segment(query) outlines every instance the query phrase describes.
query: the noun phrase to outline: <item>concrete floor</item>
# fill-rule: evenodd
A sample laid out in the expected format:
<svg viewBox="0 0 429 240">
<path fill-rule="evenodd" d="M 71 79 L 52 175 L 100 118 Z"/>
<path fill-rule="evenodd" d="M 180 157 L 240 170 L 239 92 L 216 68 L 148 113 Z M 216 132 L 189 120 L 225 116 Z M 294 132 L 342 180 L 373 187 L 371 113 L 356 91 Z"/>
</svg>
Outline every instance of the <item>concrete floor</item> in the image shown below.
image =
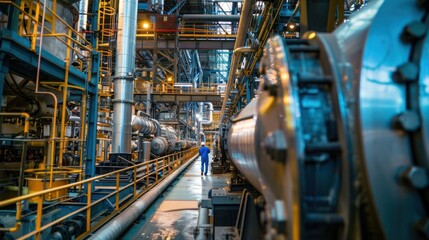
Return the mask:
<svg viewBox="0 0 429 240">
<path fill-rule="evenodd" d="M 208 176 L 201 176 L 200 172 L 201 162 L 199 157 L 193 164 L 187 169 L 185 173 L 169 192 L 165 193 L 164 197 L 152 215 L 140 228 L 133 236 L 124 236 L 123 239 L 149 239 L 153 240 L 166 239 L 194 239 L 193 230 L 197 226 L 198 212 L 198 201 L 202 199 L 208 199 L 208 193 L 211 188 L 222 188 L 226 186 L 226 182 L 230 175 L 228 174 L 212 175 L 210 171 Z"/>
</svg>

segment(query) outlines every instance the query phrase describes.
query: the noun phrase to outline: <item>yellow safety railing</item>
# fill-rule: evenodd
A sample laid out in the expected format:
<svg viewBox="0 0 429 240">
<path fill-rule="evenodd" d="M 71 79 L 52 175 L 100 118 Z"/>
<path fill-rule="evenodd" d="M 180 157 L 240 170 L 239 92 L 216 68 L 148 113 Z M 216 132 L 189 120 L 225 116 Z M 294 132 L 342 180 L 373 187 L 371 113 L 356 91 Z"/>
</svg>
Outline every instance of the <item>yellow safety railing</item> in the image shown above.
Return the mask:
<svg viewBox="0 0 429 240">
<path fill-rule="evenodd" d="M 102 77 L 111 75 L 113 62 L 112 59 L 113 55 L 112 48 L 110 45 L 112 41 L 115 36 L 116 30 L 115 22 L 116 10 L 116 5 L 117 1 L 99 1 L 98 21 L 99 31 L 99 36 L 97 46 L 97 51 L 100 52 L 100 57 L 102 60 L 100 66 L 100 73 Z"/>
<path fill-rule="evenodd" d="M 64 61 L 64 79 L 60 82 L 47 82 L 41 83 L 45 88 L 58 90 L 63 92 L 63 102 L 67 103 L 68 93 L 71 88 L 80 90 L 82 93 L 83 104 L 85 102 L 86 96 L 85 89 L 69 84 L 69 68 L 73 65 L 72 63 L 74 58 L 79 59 L 80 63 L 80 71 L 82 71 L 82 61 L 87 65 L 86 81 L 90 81 L 91 65 L 89 54 L 92 50 L 92 45 L 78 32 L 57 14 L 57 4 L 56 0 L 51 1 L 53 7 L 44 6 L 42 1 L 26 0 L 21 0 L 19 5 L 12 1 L 8 0 L 0 0 L 0 4 L 7 5 L 12 9 L 13 8 L 19 12 L 18 25 L 18 34 L 23 37 L 27 38 L 30 42 L 30 50 L 36 52 L 36 48 L 42 37 L 49 40 L 54 39 L 54 43 L 64 48 L 64 55 L 62 61 Z M 61 116 L 60 131 L 60 137 L 56 138 L 56 131 L 52 130 L 51 149 L 59 149 L 58 156 L 58 166 L 62 166 L 62 158 L 67 141 L 79 141 L 79 145 L 83 146 L 85 135 L 83 130 L 79 139 L 70 139 L 65 136 L 66 128 L 66 104 L 63 104 L 59 116 Z M 45 171 L 47 167 L 52 175 L 55 164 L 52 160 L 51 162 L 45 163 Z M 82 166 L 83 151 L 79 149 L 80 166 Z M 50 151 L 48 159 L 54 159 L 55 151 Z M 85 115 L 85 108 L 82 108 L 83 119 Z M 56 27 L 61 27 L 61 32 L 58 32 Z M 85 129 L 86 125 L 82 124 L 81 129 Z M 50 177 L 49 181 L 51 186 L 52 180 Z M 45 41 L 45 46 L 50 47 Z M 45 21 L 42 21 L 44 13 Z M 58 142 L 60 147 L 56 148 Z M 58 89 L 54 88 L 58 85 Z M 82 179 L 80 174 L 79 179 Z"/>
<path fill-rule="evenodd" d="M 52 37 L 63 43 L 66 46 L 75 54 L 85 58 L 87 56 L 81 51 L 85 51 L 89 52 L 92 51 L 92 47 L 90 43 L 83 38 L 83 36 L 61 18 L 61 16 L 57 15 L 54 10 L 46 6 L 45 21 L 51 24 L 44 24 L 43 36 L 48 38 Z M 25 0 L 21 1 L 20 5 L 18 5 L 12 1 L 8 0 L 0 0 L 0 4 L 7 4 L 15 8 L 20 12 L 19 23 L 19 34 L 30 39 L 31 45 L 30 49 L 34 51 L 36 50 L 37 40 L 41 37 L 42 15 L 43 3 L 39 1 Z M 55 28 L 56 24 L 62 24 L 66 29 L 64 32 L 58 33 Z M 56 6 L 55 1 L 53 6 Z"/>
<path fill-rule="evenodd" d="M 78 182 L 73 183 L 14 198 L 0 202 L 0 208 L 7 206 L 16 205 L 16 225 L 8 228 L 0 228 L 0 231 L 10 231 L 8 232 L 18 231 L 22 225 L 23 211 L 23 201 L 31 201 L 37 203 L 37 207 L 35 211 L 36 217 L 35 228 L 17 239 L 26 239 L 34 236 L 36 240 L 41 239 L 41 232 L 72 217 L 78 214 L 84 214 L 86 217 L 86 232 L 77 239 L 80 239 L 86 236 L 109 220 L 116 214 L 128 206 L 138 198 L 144 194 L 159 182 L 179 167 L 197 155 L 199 148 L 193 148 L 162 157 L 125 168 Z M 55 220 L 50 222 L 42 222 L 44 211 L 43 203 L 46 196 L 61 191 L 65 191 L 69 192 L 73 191 L 76 187 L 81 187 L 86 191 L 80 196 L 86 200 L 86 205 Z M 92 224 L 91 213 L 93 207 L 111 197 L 115 197 L 114 209 L 110 214 L 102 219 L 97 219 L 96 223 Z M 93 188 L 97 189 L 97 182 L 107 178 L 114 179 L 115 185 L 111 186 L 112 192 L 94 201 L 92 200 Z M 132 197 L 126 202 L 120 202 L 120 192 L 132 188 Z M 125 186 L 121 186 L 120 174 L 132 174 L 132 177 Z M 58 203 L 66 203 L 69 197 L 62 198 Z M 144 183 L 144 186 L 139 189 L 137 183 Z M 151 177 L 153 182 L 149 181 Z"/>
<path fill-rule="evenodd" d="M 236 30 L 231 30 L 219 31 L 219 25 L 207 24 L 195 24 L 191 25 L 187 25 L 178 27 L 177 31 L 179 38 L 236 38 Z M 152 38 L 155 36 L 154 31 L 154 26 L 156 29 L 156 25 L 150 24 L 146 30 L 141 28 L 137 29 L 137 38 L 145 37 L 148 38 Z"/>
<path fill-rule="evenodd" d="M 201 94 L 220 95 L 225 92 L 224 84 L 206 83 L 208 84 L 199 84 L 197 88 L 189 86 L 175 86 L 164 84 L 155 85 L 151 90 L 151 94 Z M 149 84 L 144 81 L 135 81 L 134 92 L 138 94 L 145 94 L 147 91 L 146 84 Z"/>
</svg>

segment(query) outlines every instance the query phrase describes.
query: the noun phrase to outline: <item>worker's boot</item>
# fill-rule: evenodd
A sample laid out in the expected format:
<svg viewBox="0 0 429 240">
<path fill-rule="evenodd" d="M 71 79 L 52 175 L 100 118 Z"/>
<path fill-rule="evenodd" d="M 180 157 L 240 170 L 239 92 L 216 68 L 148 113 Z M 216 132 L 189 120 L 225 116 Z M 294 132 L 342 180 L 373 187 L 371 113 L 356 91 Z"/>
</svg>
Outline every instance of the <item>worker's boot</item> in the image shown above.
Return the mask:
<svg viewBox="0 0 429 240">
<path fill-rule="evenodd" d="M 203 176 L 203 171 L 201 171 L 201 176 Z"/>
</svg>

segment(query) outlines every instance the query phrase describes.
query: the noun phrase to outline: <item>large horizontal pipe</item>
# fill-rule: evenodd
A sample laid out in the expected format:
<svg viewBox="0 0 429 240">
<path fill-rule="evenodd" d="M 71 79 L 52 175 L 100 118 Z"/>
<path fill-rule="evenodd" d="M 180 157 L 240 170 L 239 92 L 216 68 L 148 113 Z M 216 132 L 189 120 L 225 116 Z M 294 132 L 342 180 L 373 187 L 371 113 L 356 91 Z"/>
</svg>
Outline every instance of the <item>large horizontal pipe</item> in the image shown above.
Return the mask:
<svg viewBox="0 0 429 240">
<path fill-rule="evenodd" d="M 105 225 L 98 231 L 96 231 L 90 239 L 93 240 L 112 240 L 117 239 L 122 236 L 123 232 L 129 228 L 140 216 L 156 199 L 196 158 L 194 157 L 171 174 L 145 194 L 133 204 L 112 220 Z"/>
<path fill-rule="evenodd" d="M 217 21 L 224 22 L 238 22 L 240 18 L 240 16 L 238 15 L 215 15 L 197 14 L 184 14 L 183 16 L 182 14 L 182 19 L 186 21 L 194 21 L 203 22 L 210 21 L 219 22 Z"/>
</svg>

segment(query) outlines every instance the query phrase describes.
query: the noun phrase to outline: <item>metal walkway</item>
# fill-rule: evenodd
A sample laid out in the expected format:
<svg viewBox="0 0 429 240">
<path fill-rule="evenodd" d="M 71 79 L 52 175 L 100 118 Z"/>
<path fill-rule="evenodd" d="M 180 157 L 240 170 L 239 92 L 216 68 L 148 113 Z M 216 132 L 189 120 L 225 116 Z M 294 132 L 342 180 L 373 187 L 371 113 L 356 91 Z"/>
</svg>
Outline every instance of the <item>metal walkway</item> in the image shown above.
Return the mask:
<svg viewBox="0 0 429 240">
<path fill-rule="evenodd" d="M 198 214 L 198 202 L 202 199 L 208 199 L 208 193 L 211 188 L 222 188 L 226 186 L 229 174 L 221 174 L 211 175 L 210 171 L 207 176 L 200 176 L 200 158 L 197 159 L 180 179 L 165 195 L 156 205 L 155 209 L 149 210 L 146 213 L 147 218 L 144 223 L 138 224 L 138 223 L 123 236 L 122 239 L 194 239 L 193 230 L 197 226 Z"/>
</svg>

